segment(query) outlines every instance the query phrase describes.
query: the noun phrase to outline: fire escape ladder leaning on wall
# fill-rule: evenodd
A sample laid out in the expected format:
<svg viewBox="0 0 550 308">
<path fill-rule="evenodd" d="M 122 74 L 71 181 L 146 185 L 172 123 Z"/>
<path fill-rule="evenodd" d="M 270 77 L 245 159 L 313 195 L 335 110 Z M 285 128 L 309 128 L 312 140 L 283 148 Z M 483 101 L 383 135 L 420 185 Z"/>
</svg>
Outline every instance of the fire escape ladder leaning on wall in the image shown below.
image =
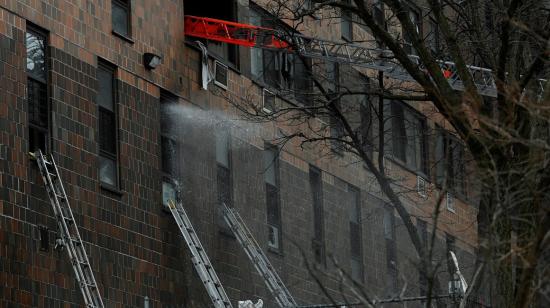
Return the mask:
<svg viewBox="0 0 550 308">
<path fill-rule="evenodd" d="M 232 305 L 203 247 L 185 211 L 181 203 L 176 203 L 171 200 L 168 205 L 169 209 L 173 216 L 184 239 L 192 255 L 191 259 L 196 271 L 208 293 L 215 308 L 232 308 Z"/>
<path fill-rule="evenodd" d="M 233 209 L 224 204 L 223 203 L 224 218 L 227 224 L 235 235 L 238 241 L 243 248 L 246 254 L 253 264 L 257 271 L 263 279 L 270 292 L 271 292 L 280 307 L 296 307 L 297 305 L 295 301 L 267 257 L 264 253 L 239 214 Z"/>
<path fill-rule="evenodd" d="M 77 283 L 83 295 L 86 307 L 91 308 L 105 308 L 89 261 L 72 212 L 57 166 L 52 155 L 49 161 L 44 157 L 40 149 L 32 155 L 36 160 L 51 204 L 56 218 L 59 230 L 61 243 L 69 256 L 70 263 L 73 268 L 76 277 Z"/>
<path fill-rule="evenodd" d="M 399 80 L 412 81 L 412 77 L 396 62 L 391 59 L 393 54 L 390 50 L 375 48 L 370 48 L 344 42 L 337 42 L 302 36 L 297 34 L 290 36 L 273 29 L 245 24 L 203 17 L 187 16 L 185 18 L 185 35 L 205 39 L 248 47 L 267 49 L 275 49 L 290 52 L 296 52 L 305 57 L 320 59 L 326 61 L 343 63 L 355 66 L 363 67 L 385 72 L 391 77 Z M 496 97 L 497 91 L 492 69 L 468 65 L 469 71 L 480 94 L 485 96 Z M 454 62 L 438 60 L 438 62 L 444 75 L 453 89 L 463 91 L 465 86 L 459 76 L 457 68 Z M 418 56 L 409 55 L 410 59 L 415 63 L 420 71 L 425 69 Z M 544 91 L 544 87 L 547 81 L 539 78 L 538 82 L 540 95 Z"/>
</svg>

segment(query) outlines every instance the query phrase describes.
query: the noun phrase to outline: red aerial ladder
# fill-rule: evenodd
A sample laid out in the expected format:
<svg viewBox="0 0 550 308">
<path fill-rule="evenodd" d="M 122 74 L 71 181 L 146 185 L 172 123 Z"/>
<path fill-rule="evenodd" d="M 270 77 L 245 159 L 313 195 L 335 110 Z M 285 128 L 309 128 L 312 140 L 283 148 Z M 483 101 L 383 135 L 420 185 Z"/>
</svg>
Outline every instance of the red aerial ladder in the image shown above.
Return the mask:
<svg viewBox="0 0 550 308">
<path fill-rule="evenodd" d="M 275 49 L 291 52 L 296 52 L 305 57 L 321 59 L 327 61 L 337 62 L 379 70 L 388 73 L 391 77 L 402 80 L 412 80 L 411 76 L 392 58 L 392 51 L 376 48 L 370 48 L 343 42 L 337 42 L 302 36 L 297 34 L 289 35 L 273 29 L 251 25 L 203 17 L 185 16 L 185 35 L 200 38 L 248 47 Z M 493 72 L 489 69 L 470 65 L 467 66 L 480 94 L 488 96 L 496 97 L 497 93 Z M 464 85 L 459 76 L 455 63 L 448 61 L 438 61 L 444 75 L 454 90 L 464 90 Z M 409 55 L 410 59 L 417 64 L 419 69 L 425 69 L 418 56 Z M 543 92 L 546 80 L 538 79 L 539 95 Z"/>
</svg>

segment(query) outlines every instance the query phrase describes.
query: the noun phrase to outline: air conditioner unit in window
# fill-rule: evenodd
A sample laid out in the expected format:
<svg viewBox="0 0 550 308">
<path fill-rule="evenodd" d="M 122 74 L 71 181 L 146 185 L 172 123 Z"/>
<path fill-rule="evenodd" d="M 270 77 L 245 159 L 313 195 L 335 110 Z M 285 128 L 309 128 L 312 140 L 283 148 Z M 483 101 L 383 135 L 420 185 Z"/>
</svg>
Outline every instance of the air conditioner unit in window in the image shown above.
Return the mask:
<svg viewBox="0 0 550 308">
<path fill-rule="evenodd" d="M 279 235 L 279 231 L 277 227 L 270 225 L 268 225 L 268 245 L 270 248 L 277 249 L 277 251 L 280 247 Z"/>
<path fill-rule="evenodd" d="M 227 89 L 228 85 L 228 66 L 218 61 L 215 61 L 214 72 L 214 83 L 218 86 L 224 89 Z"/>
<path fill-rule="evenodd" d="M 275 109 L 275 99 L 276 97 L 274 93 L 266 89 L 263 89 L 262 102 L 262 111 L 266 113 L 272 113 Z"/>
<path fill-rule="evenodd" d="M 426 181 L 423 177 L 419 176 L 417 176 L 417 191 L 419 195 L 423 198 L 426 198 L 427 196 Z"/>
<path fill-rule="evenodd" d="M 452 193 L 448 192 L 447 191 L 446 198 L 446 204 L 447 210 L 448 210 L 454 213 L 455 212 L 454 203 L 454 197 Z"/>
</svg>

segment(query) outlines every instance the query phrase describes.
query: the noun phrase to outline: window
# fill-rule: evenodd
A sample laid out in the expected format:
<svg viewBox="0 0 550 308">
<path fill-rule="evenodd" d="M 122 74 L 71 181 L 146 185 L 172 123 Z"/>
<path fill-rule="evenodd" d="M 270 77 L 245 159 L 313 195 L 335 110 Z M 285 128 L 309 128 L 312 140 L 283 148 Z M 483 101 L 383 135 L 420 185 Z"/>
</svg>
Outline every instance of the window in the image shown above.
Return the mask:
<svg viewBox="0 0 550 308">
<path fill-rule="evenodd" d="M 313 205 L 314 235 L 312 242 L 312 246 L 315 260 L 318 264 L 326 265 L 325 258 L 324 224 L 323 201 L 323 196 L 321 172 L 320 170 L 310 165 L 309 174 Z"/>
<path fill-rule="evenodd" d="M 97 72 L 98 87 L 97 98 L 98 106 L 99 128 L 99 172 L 100 182 L 104 185 L 114 188 L 118 188 L 117 146 L 117 132 L 116 105 L 114 93 L 114 68 L 107 64 L 100 61 Z"/>
<path fill-rule="evenodd" d="M 237 0 L 232 0 L 216 1 L 214 6 L 210 1 L 188 0 L 184 2 L 184 10 L 186 15 L 191 15 L 195 16 L 206 17 L 228 21 L 237 21 Z M 213 54 L 217 58 L 223 61 L 236 69 L 239 65 L 239 54 L 237 45 L 213 41 L 207 41 L 203 41 L 208 48 L 209 53 Z M 196 37 L 191 39 L 195 41 Z"/>
<path fill-rule="evenodd" d="M 113 32 L 128 38 L 131 36 L 131 26 L 130 19 L 131 21 L 130 4 L 130 0 L 111 0 L 112 6 L 112 24 Z"/>
<path fill-rule="evenodd" d="M 395 218 L 393 213 L 393 209 L 389 207 L 385 207 L 384 210 L 383 224 L 384 228 L 384 236 L 386 243 L 386 252 L 387 274 L 388 272 L 387 279 L 388 291 L 394 295 L 398 290 L 398 273 L 396 252 L 395 231 Z"/>
<path fill-rule="evenodd" d="M 231 171 L 230 139 L 230 135 L 228 131 L 222 130 L 217 133 L 216 138 L 216 150 L 217 172 L 217 178 L 218 200 L 219 204 L 225 204 L 230 207 L 232 206 L 232 194 Z"/>
<path fill-rule="evenodd" d="M 345 9 L 341 9 L 341 33 L 342 39 L 346 40 L 347 41 L 352 41 L 353 39 L 353 30 L 352 15 L 350 11 Z M 349 0 L 345 0 L 347 1 L 344 1 L 346 5 L 351 5 L 351 1 Z"/>
<path fill-rule="evenodd" d="M 417 230 L 421 241 L 424 248 L 428 248 L 428 241 L 427 224 L 424 220 L 418 219 L 417 220 Z M 427 295 L 428 281 L 426 276 L 422 274 L 422 270 L 419 270 L 419 283 L 420 295 L 423 296 Z"/>
<path fill-rule="evenodd" d="M 428 173 L 427 169 L 426 122 L 425 117 L 403 103 L 398 101 L 390 101 L 391 107 L 390 111 L 391 115 L 391 151 L 394 157 L 398 159 L 406 165 L 406 167 L 415 172 L 422 172 L 424 175 Z"/>
<path fill-rule="evenodd" d="M 279 200 L 279 166 L 277 148 L 267 144 L 263 152 L 264 166 L 264 178 L 266 190 L 267 219 L 268 229 L 268 243 L 269 247 L 277 250 L 281 250 L 280 240 L 282 232 L 281 227 L 280 209 Z"/>
<path fill-rule="evenodd" d="M 443 129 L 439 127 L 436 130 L 436 137 L 435 152 L 436 184 L 442 186 L 446 176 L 447 184 L 447 189 L 457 194 L 462 195 L 466 195 L 465 184 L 465 152 L 463 144 L 455 137 Z"/>
<path fill-rule="evenodd" d="M 348 208 L 349 212 L 350 238 L 350 244 L 351 252 L 350 250 L 351 262 L 351 277 L 357 281 L 362 282 L 364 274 L 363 267 L 362 240 L 362 232 L 361 209 L 361 204 L 360 191 L 356 187 L 348 186 L 348 189 L 351 195 L 351 201 Z"/>
<path fill-rule="evenodd" d="M 370 97 L 367 93 L 370 91 L 369 86 L 369 80 L 365 75 L 365 84 L 364 88 L 365 94 L 360 104 L 360 121 L 359 134 L 361 137 L 361 141 L 362 147 L 368 157 L 373 158 L 374 143 L 375 141 L 373 135 L 374 131 L 374 127 L 375 121 L 373 121 L 375 114 L 375 107 Z"/>
<path fill-rule="evenodd" d="M 177 201 L 178 155 L 178 145 L 176 137 L 173 133 L 173 120 L 170 114 L 170 108 L 177 104 L 177 98 L 171 94 L 165 91 L 161 91 L 160 99 L 161 117 L 161 155 L 162 177 L 162 204 L 167 207 L 169 201 Z"/>
<path fill-rule="evenodd" d="M 374 19 L 378 25 L 382 26 L 382 28 L 386 28 L 385 20 L 384 5 L 382 0 L 373 0 L 372 11 L 373 9 L 373 15 Z"/>
<path fill-rule="evenodd" d="M 421 35 L 422 31 L 421 30 L 421 20 L 420 13 L 416 10 L 411 8 L 410 10 L 409 8 L 409 17 L 417 34 Z M 403 29 L 403 40 L 404 48 L 405 52 L 406 52 L 411 55 L 417 55 L 417 51 L 413 48 L 412 37 L 412 36 Z"/>
<path fill-rule="evenodd" d="M 334 153 L 339 155 L 343 155 L 344 148 L 344 144 L 341 140 L 345 138 L 345 132 L 343 124 L 340 119 L 337 118 L 333 116 L 331 117 L 330 118 L 330 128 L 331 138 L 335 138 L 336 139 L 331 139 L 331 148 Z"/>
<path fill-rule="evenodd" d="M 42 32 L 36 31 L 29 25 L 25 36 L 26 48 L 27 91 L 29 139 L 29 151 L 34 153 L 38 149 L 45 153 L 48 149 L 49 113 L 47 87 L 46 36 Z"/>
<path fill-rule="evenodd" d="M 303 59 L 293 54 L 279 51 L 257 48 L 251 48 L 251 75 L 255 80 L 266 84 L 274 88 L 285 92 L 288 96 L 292 96 L 300 102 L 309 105 L 311 102 L 312 82 L 311 77 L 311 61 L 308 59 Z M 270 15 L 257 6 L 251 4 L 250 9 L 250 21 L 253 25 L 274 28 L 280 28 L 285 26 L 276 22 L 276 18 Z"/>
<path fill-rule="evenodd" d="M 439 54 L 441 50 L 440 31 L 439 26 L 434 18 L 430 18 L 429 23 L 430 28 L 429 31 L 428 40 L 429 46 L 431 50 L 435 55 Z"/>
</svg>

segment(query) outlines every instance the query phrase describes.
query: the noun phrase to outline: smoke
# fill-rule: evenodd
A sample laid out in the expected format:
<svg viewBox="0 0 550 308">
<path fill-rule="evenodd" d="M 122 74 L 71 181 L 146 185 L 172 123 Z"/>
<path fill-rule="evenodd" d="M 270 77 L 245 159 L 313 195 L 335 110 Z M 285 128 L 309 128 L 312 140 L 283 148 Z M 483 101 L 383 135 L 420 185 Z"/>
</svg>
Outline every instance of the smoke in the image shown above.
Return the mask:
<svg viewBox="0 0 550 308">
<path fill-rule="evenodd" d="M 206 132 L 212 132 L 215 134 L 230 131 L 232 136 L 247 141 L 251 141 L 258 138 L 262 138 L 264 131 L 260 123 L 253 123 L 240 118 L 236 115 L 231 115 L 219 110 L 204 110 L 192 105 L 170 104 L 163 107 L 163 121 L 172 136 L 183 139 L 183 133 L 189 130 L 202 130 Z"/>
</svg>

